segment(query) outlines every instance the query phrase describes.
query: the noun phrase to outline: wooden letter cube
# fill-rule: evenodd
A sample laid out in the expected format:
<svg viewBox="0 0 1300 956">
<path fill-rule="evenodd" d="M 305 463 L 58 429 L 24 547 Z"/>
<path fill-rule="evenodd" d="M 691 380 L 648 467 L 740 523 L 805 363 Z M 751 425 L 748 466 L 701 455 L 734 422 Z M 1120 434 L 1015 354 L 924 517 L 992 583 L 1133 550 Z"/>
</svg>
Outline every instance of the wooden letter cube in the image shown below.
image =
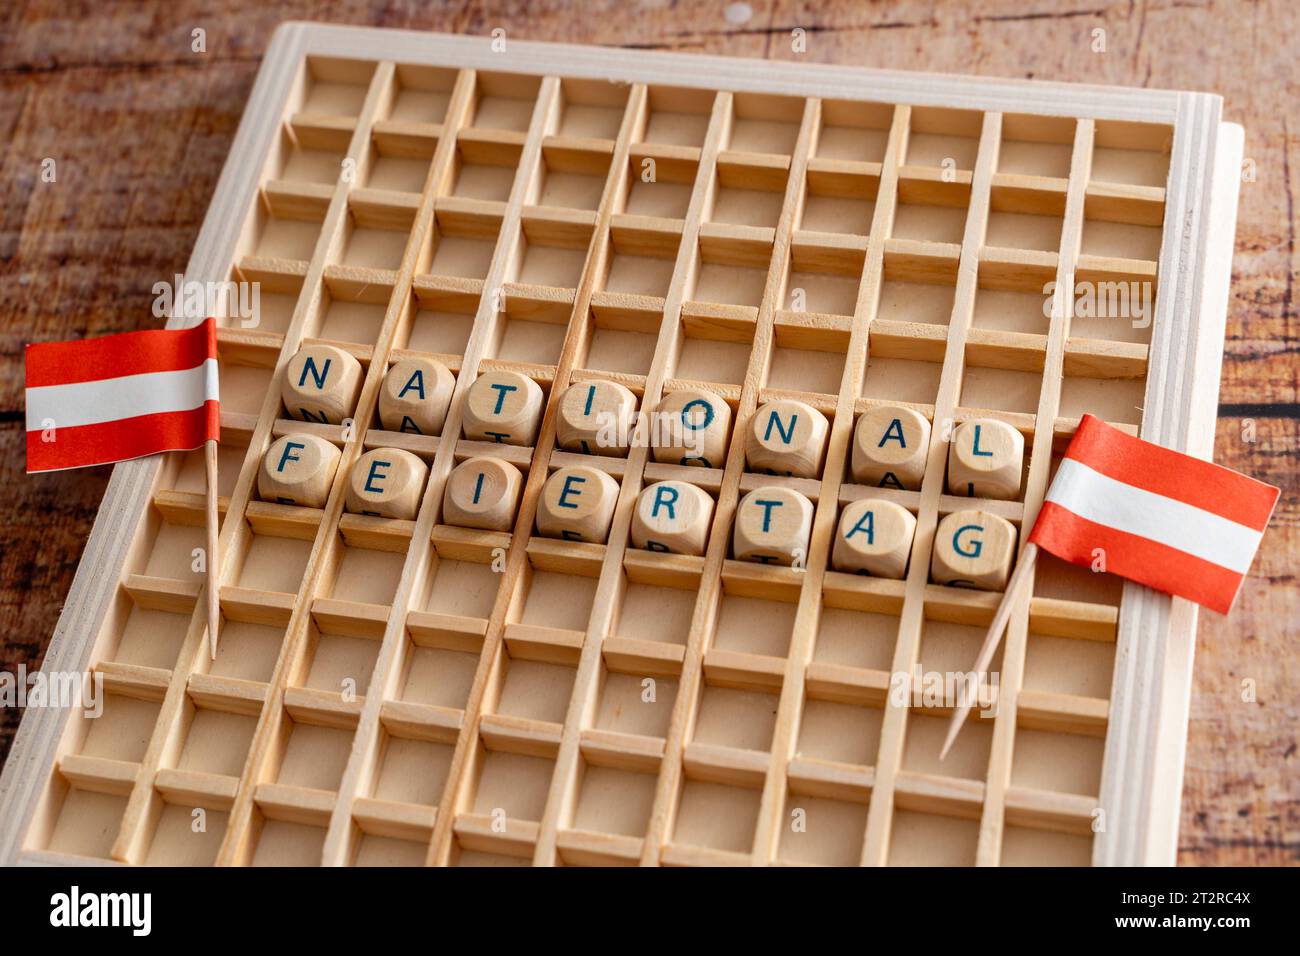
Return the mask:
<svg viewBox="0 0 1300 956">
<path fill-rule="evenodd" d="M 843 511 L 832 550 L 832 565 L 836 570 L 854 573 L 867 573 L 878 577 L 900 579 L 905 575 L 917 519 L 906 509 L 895 503 L 878 499 L 864 499 L 850 503 Z"/>
<path fill-rule="evenodd" d="M 636 397 L 629 389 L 617 383 L 606 381 L 585 381 L 570 385 L 561 397 L 557 411 L 557 441 L 563 449 L 591 454 L 623 457 L 627 456 L 629 437 L 634 423 L 636 411 Z"/>
<path fill-rule="evenodd" d="M 1013 501 L 1019 495 L 1023 470 L 1024 440 L 1019 431 L 1004 422 L 987 419 L 965 421 L 954 430 L 948 456 L 948 487 L 951 494 Z"/>
<path fill-rule="evenodd" d="M 653 456 L 657 462 L 721 469 L 725 464 L 732 413 L 729 405 L 719 395 L 699 389 L 685 389 L 665 395 L 657 407 L 652 429 Z"/>
<path fill-rule="evenodd" d="M 649 486 L 641 492 L 634 511 L 631 528 L 631 537 L 635 547 L 654 551 L 703 556 L 715 504 L 713 498 L 700 488 L 690 483 L 678 481 L 662 481 Z"/>
<path fill-rule="evenodd" d="M 463 419 L 463 428 L 466 439 L 487 441 L 524 446 L 535 444 L 543 412 L 543 394 L 541 388 L 529 377 L 510 370 L 489 370 L 474 381 L 467 391 Z"/>
<path fill-rule="evenodd" d="M 381 422 L 386 430 L 438 436 L 443 426 L 455 386 L 455 380 L 448 368 L 436 360 L 418 357 L 401 360 L 389 368 L 379 395 L 378 405 Z"/>
<path fill-rule="evenodd" d="M 263 500 L 283 504 L 291 504 L 320 509 L 326 504 L 341 454 L 339 447 L 322 438 L 304 434 L 290 434 L 280 438 L 271 444 L 261 463 L 258 476 L 258 493 Z"/>
<path fill-rule="evenodd" d="M 876 487 L 888 487 L 903 490 L 919 490 L 924 475 L 932 429 L 927 418 L 919 412 L 902 406 L 878 406 L 869 409 L 860 417 L 855 428 L 851 456 L 851 473 L 855 482 Z"/>
<path fill-rule="evenodd" d="M 1015 527 L 1003 518 L 976 510 L 966 510 L 948 514 L 937 525 L 930 575 L 937 583 L 988 590 L 1003 590 L 1007 582 L 1015 552 L 1017 533 Z"/>
<path fill-rule="evenodd" d="M 357 459 L 350 472 L 345 507 L 351 513 L 410 520 L 414 519 L 418 511 L 428 468 L 420 458 L 404 449 L 380 448 L 369 451 Z"/>
<path fill-rule="evenodd" d="M 451 473 L 445 486 L 442 519 L 444 523 L 455 526 L 497 531 L 512 531 L 522 486 L 522 475 L 514 465 L 496 458 L 481 456 L 468 459 L 460 464 Z"/>
<path fill-rule="evenodd" d="M 733 538 L 733 548 L 736 559 L 765 563 L 800 566 L 806 565 L 814 508 L 810 500 L 800 492 L 773 486 L 764 486 L 750 492 L 738 503 Z"/>
<path fill-rule="evenodd" d="M 822 464 L 829 427 L 826 417 L 806 403 L 792 400 L 779 400 L 766 403 L 755 412 L 746 434 L 746 457 L 749 471 L 799 477 L 817 477 Z"/>
<path fill-rule="evenodd" d="M 281 394 L 284 405 L 290 417 L 327 424 L 340 425 L 354 414 L 363 376 L 360 364 L 354 356 L 338 347 L 322 344 L 310 344 L 300 349 L 287 363 Z"/>
<path fill-rule="evenodd" d="M 597 543 L 604 543 L 607 539 L 619 490 L 618 483 L 605 471 L 585 466 L 575 466 L 558 469 L 545 481 L 538 507 L 536 522 L 539 533 L 544 536 Z"/>
</svg>

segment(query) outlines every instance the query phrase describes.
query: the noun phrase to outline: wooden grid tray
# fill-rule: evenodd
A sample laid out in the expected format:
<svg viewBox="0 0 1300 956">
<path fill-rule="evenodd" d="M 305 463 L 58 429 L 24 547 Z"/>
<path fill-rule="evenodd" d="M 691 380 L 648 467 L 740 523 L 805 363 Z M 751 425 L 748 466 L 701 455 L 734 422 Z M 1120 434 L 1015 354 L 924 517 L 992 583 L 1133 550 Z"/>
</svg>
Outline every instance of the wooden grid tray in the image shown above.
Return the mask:
<svg viewBox="0 0 1300 956">
<path fill-rule="evenodd" d="M 1020 500 L 978 504 L 1022 526 L 1038 512 L 1058 452 L 1085 410 L 1162 444 L 1207 456 L 1211 448 L 1242 139 L 1213 96 L 946 77 L 513 42 L 499 55 L 484 40 L 290 23 L 274 36 L 186 275 L 191 280 L 261 282 L 262 324 L 222 327 L 222 629 L 216 662 L 208 660 L 200 575 L 188 571 L 203 519 L 201 451 L 118 465 L 44 666 L 103 674 L 108 697 L 100 720 L 61 710 L 29 710 L 0 783 L 0 863 L 371 864 L 1120 864 L 1173 863 L 1195 618 L 1192 606 L 1047 560 L 1008 630 L 996 717 L 972 722 L 949 761 L 936 761 L 945 711 L 888 704 L 891 673 L 968 668 L 998 595 L 932 585 L 927 573 L 937 519 L 971 502 L 945 494 L 943 425 L 976 416 L 1003 419 L 1025 435 L 1028 465 Z M 676 388 L 701 387 L 725 397 L 739 423 L 774 396 L 805 400 L 832 422 L 821 480 L 748 475 L 740 440 L 717 470 L 658 465 L 639 447 L 621 459 L 555 450 L 555 400 L 568 384 L 598 378 L 626 384 L 646 410 Z M 937 424 L 921 490 L 886 493 L 918 517 L 909 574 L 903 581 L 850 576 L 826 567 L 839 507 L 879 491 L 850 482 L 845 462 L 855 415 L 880 402 L 908 403 Z M 808 565 L 800 571 L 731 560 L 729 531 L 740 494 L 772 482 L 800 489 L 817 505 Z M 354 429 L 287 421 L 277 386 L 285 363 L 309 340 L 339 344 L 366 368 Z M 538 493 L 549 471 L 581 461 L 608 471 L 622 486 L 607 544 L 554 541 L 533 533 Z M 522 370 L 546 391 L 546 413 L 536 448 L 490 445 L 460 438 L 462 395 L 480 372 Z M 718 503 L 702 559 L 630 548 L 631 506 L 646 482 L 672 477 L 700 484 Z M 512 535 L 440 524 L 443 482 L 460 459 L 500 455 L 526 472 L 526 491 Z M 387 364 L 410 353 L 439 356 L 458 378 L 441 438 L 382 432 L 374 408 Z M 276 435 L 307 429 L 341 446 L 343 457 L 327 506 L 318 510 L 256 501 L 256 467 Z M 410 449 L 431 467 L 416 521 L 345 515 L 342 491 L 351 461 L 380 445 Z M 1045 282 L 1158 280 L 1154 323 L 1145 330 L 1043 310 Z M 806 312 L 786 308 L 793 286 L 809 290 Z M 639 177 L 652 158 L 659 182 Z"/>
</svg>

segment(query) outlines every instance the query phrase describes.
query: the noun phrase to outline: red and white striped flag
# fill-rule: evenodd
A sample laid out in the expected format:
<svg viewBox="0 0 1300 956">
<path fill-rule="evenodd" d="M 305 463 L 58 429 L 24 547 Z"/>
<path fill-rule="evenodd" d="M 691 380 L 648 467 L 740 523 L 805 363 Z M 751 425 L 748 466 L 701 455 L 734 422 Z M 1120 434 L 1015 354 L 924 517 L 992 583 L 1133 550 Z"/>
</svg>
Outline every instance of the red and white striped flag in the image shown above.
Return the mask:
<svg viewBox="0 0 1300 956">
<path fill-rule="evenodd" d="M 1090 415 L 1084 415 L 1050 488 L 1028 540 L 1060 558 L 1090 568 L 1102 553 L 1107 571 L 1166 593 L 1181 596 L 1223 614 L 1229 610 L 1249 569 L 1279 495 L 1279 489 L 1220 466 L 1133 437 Z"/>
<path fill-rule="evenodd" d="M 154 330 L 121 334 L 95 339 L 27 345 L 26 353 L 27 472 L 43 472 L 116 462 L 173 450 L 188 450 L 219 439 L 218 376 L 215 321 L 210 318 L 198 326 L 177 330 Z"/>
</svg>

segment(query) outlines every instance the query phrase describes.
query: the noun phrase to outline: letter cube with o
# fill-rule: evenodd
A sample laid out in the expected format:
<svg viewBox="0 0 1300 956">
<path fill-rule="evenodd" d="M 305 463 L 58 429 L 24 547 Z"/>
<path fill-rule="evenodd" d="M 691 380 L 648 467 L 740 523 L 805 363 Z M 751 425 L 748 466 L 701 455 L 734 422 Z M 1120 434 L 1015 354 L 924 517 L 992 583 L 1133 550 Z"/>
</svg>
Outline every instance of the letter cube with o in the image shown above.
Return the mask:
<svg viewBox="0 0 1300 956">
<path fill-rule="evenodd" d="M 730 406 L 719 395 L 700 389 L 683 389 L 664 396 L 656 410 L 652 430 L 653 453 L 656 462 L 710 468 L 722 468 L 725 464 L 732 414 Z"/>
</svg>

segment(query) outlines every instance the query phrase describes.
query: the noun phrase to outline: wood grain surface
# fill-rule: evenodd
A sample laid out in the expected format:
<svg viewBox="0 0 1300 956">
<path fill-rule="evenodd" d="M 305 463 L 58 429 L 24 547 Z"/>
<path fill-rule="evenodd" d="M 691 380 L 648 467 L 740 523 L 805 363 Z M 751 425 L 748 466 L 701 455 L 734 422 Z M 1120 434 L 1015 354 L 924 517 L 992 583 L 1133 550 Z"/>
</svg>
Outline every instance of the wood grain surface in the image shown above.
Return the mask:
<svg viewBox="0 0 1300 956">
<path fill-rule="evenodd" d="M 39 666 L 110 474 L 107 468 L 25 477 L 21 350 L 26 342 L 104 334 L 154 326 L 151 286 L 184 268 L 272 29 L 283 19 L 309 19 L 481 35 L 502 26 L 512 38 L 693 51 L 774 59 L 1213 91 L 1225 97 L 1225 118 L 1246 127 L 1247 180 L 1242 185 L 1215 459 L 1284 488 L 1279 508 L 1236 610 L 1227 620 L 1205 613 L 1199 633 L 1179 854 L 1181 864 L 1300 864 L 1300 753 L 1300 594 L 1293 560 L 1300 551 L 1298 351 L 1296 215 L 1300 170 L 1294 37 L 1300 32 L 1300 6 L 1286 0 L 1259 3 L 988 0 L 973 3 L 719 2 L 568 3 L 264 2 L 44 2 L 5 3 L 0 16 L 0 438 L 0 670 Z M 0 710 L 0 759 L 7 754 L 20 714 Z M 791 30 L 806 30 L 806 53 L 792 51 Z M 206 31 L 206 53 L 191 52 L 193 30 Z M 44 159 L 55 160 L 56 182 L 42 181 Z M 1105 30 L 1105 52 L 1093 52 L 1096 29 Z"/>
</svg>

